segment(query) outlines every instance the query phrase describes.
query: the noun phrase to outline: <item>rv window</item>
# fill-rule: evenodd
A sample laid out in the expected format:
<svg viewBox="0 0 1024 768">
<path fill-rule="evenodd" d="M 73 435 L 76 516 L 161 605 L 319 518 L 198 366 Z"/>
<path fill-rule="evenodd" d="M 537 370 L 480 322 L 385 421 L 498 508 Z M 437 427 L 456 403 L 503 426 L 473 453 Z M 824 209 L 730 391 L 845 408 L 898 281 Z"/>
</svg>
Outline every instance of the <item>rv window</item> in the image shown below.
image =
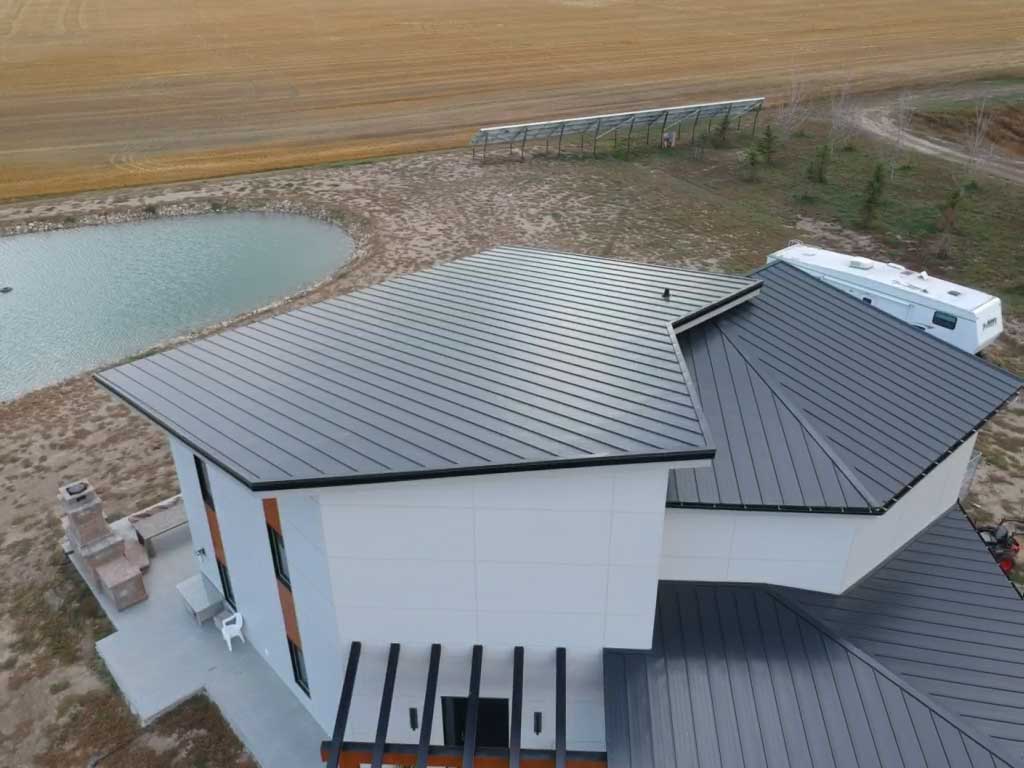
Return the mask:
<svg viewBox="0 0 1024 768">
<path fill-rule="evenodd" d="M 871 305 L 872 301 L 870 297 L 861 297 L 861 301 L 866 304 Z"/>
<path fill-rule="evenodd" d="M 933 321 L 934 325 L 952 330 L 955 329 L 957 322 L 957 317 L 941 311 L 936 311 L 933 316 Z"/>
</svg>

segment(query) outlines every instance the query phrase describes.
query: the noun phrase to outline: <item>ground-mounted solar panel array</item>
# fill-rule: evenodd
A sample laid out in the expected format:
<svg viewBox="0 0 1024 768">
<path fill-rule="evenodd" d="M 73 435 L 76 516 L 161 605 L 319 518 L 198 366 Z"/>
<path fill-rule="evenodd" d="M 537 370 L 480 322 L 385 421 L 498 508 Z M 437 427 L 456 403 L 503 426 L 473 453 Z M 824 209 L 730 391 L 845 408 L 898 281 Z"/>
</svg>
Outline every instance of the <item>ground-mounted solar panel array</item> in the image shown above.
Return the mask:
<svg viewBox="0 0 1024 768">
<path fill-rule="evenodd" d="M 696 133 L 697 125 L 704 120 L 709 127 L 712 121 L 734 121 L 738 128 L 744 115 L 754 113 L 754 121 L 764 104 L 762 97 L 614 113 L 480 128 L 469 142 L 474 148 L 481 147 L 485 153 L 488 146 L 500 145 L 508 146 L 510 150 L 518 145 L 522 148 L 529 142 L 544 141 L 548 150 L 553 144 L 560 155 L 564 144 L 569 148 L 568 138 L 582 151 L 585 141 L 595 151 L 600 141 L 613 137 L 616 144 L 622 139 L 628 149 L 634 141 L 650 144 L 652 133 L 659 142 L 668 130 L 678 132 L 684 124 L 692 124 L 692 132 Z"/>
</svg>

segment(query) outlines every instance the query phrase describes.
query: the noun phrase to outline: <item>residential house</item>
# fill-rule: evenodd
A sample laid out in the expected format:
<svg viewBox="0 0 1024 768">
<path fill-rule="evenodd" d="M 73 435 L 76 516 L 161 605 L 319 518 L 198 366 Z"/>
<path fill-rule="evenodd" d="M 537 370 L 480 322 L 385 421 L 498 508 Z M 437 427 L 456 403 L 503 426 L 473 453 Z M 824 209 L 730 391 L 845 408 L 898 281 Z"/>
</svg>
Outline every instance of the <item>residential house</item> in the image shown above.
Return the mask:
<svg viewBox="0 0 1024 768">
<path fill-rule="evenodd" d="M 743 277 L 520 248 L 499 248 L 209 337 L 105 371 L 96 379 L 167 431 L 186 506 L 199 570 L 245 618 L 246 636 L 324 729 L 323 757 L 344 764 L 668 767 L 698 765 L 1024 765 L 1024 666 L 998 657 L 1024 652 L 1021 604 L 956 506 L 978 429 L 1021 388 L 1020 380 L 780 262 Z M 993 627 L 992 610 L 1006 613 L 1008 624 Z"/>
</svg>

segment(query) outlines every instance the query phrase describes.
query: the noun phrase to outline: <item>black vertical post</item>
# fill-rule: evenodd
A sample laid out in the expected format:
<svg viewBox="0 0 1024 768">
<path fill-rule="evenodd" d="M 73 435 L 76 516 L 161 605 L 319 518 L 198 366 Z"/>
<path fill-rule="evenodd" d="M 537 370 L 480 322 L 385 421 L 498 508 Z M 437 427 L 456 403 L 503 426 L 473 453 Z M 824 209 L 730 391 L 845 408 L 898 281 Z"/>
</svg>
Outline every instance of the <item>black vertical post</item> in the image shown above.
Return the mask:
<svg viewBox="0 0 1024 768">
<path fill-rule="evenodd" d="M 513 686 L 511 710 L 511 731 L 509 757 L 509 768 L 520 768 L 521 736 L 523 707 L 524 648 L 517 645 L 514 649 L 513 664 Z"/>
<path fill-rule="evenodd" d="M 355 640 L 351 645 L 334 727 L 327 764 L 328 768 L 338 768 L 340 760 L 346 726 L 354 689 L 355 680 L 361 651 L 361 643 Z"/>
<path fill-rule="evenodd" d="M 597 155 L 597 145 L 599 136 L 600 126 L 600 120 L 598 120 L 595 129 L 595 135 L 593 149 L 593 156 L 596 157 Z"/>
<path fill-rule="evenodd" d="M 566 739 L 566 650 L 563 646 L 556 650 L 556 745 L 555 768 L 567 768 Z"/>
<path fill-rule="evenodd" d="M 759 114 L 761 110 L 761 105 L 759 105 L 755 111 L 754 117 L 751 134 L 752 136 L 756 134 L 756 130 Z"/>
<path fill-rule="evenodd" d="M 528 131 L 528 127 L 524 129 L 523 136 L 521 144 L 521 161 L 525 161 L 525 144 L 527 139 Z"/>
<path fill-rule="evenodd" d="M 423 711 L 417 757 L 416 768 L 426 768 L 429 754 L 432 727 L 434 716 L 435 703 L 437 696 L 437 689 L 441 651 L 441 644 L 432 644 L 428 672 L 426 690 L 424 697 Z"/>
<path fill-rule="evenodd" d="M 661 132 L 663 137 L 667 127 L 667 122 L 670 112 L 666 111 L 664 116 L 662 129 Z M 661 139 L 659 139 L 659 146 L 661 146 Z"/>
<path fill-rule="evenodd" d="M 559 135 L 557 153 L 557 157 L 560 158 L 561 147 L 562 145 L 562 139 L 564 134 L 565 126 L 564 122 L 561 126 Z"/>
<path fill-rule="evenodd" d="M 474 645 L 472 653 L 471 671 L 469 693 L 467 703 L 462 768 L 473 768 L 475 760 L 477 733 L 479 714 L 479 691 L 480 687 L 483 649 L 481 645 Z"/>
<path fill-rule="evenodd" d="M 695 135 L 700 118 L 701 110 L 698 108 L 694 121 L 693 127 L 691 133 L 691 145 L 693 145 L 695 141 Z"/>
<path fill-rule="evenodd" d="M 489 133 L 485 133 L 485 137 L 483 151 L 483 159 L 486 160 L 486 154 L 489 137 Z"/>
<path fill-rule="evenodd" d="M 382 695 L 371 765 L 372 768 L 382 768 L 395 684 L 400 650 L 400 644 L 393 642 L 390 646 L 385 679 Z"/>
<path fill-rule="evenodd" d="M 636 117 L 634 115 L 630 123 L 629 130 L 627 135 L 626 158 L 628 159 L 630 153 L 631 145 L 631 137 L 635 123 Z"/>
</svg>

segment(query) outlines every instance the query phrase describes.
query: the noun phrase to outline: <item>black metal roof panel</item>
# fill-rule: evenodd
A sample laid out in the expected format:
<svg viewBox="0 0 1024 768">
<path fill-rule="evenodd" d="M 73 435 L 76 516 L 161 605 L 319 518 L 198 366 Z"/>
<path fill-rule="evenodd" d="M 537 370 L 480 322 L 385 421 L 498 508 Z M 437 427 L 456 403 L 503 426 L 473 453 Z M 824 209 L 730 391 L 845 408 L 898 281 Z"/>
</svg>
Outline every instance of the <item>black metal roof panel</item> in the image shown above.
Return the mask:
<svg viewBox="0 0 1024 768">
<path fill-rule="evenodd" d="M 893 671 L 1024 763 L 1024 602 L 998 569 L 960 508 L 955 506 L 888 562 L 841 596 L 791 590 L 793 598 L 839 633 Z"/>
<path fill-rule="evenodd" d="M 1020 389 L 1023 382 L 1008 372 L 933 337 L 781 261 L 756 271 L 764 284 L 757 298 L 681 335 L 681 343 L 717 453 L 710 469 L 676 470 L 669 492 L 669 505 L 822 509 L 879 512 L 914 484 Z"/>
<path fill-rule="evenodd" d="M 1004 768 L 1018 764 L 928 698 L 792 603 L 768 588 L 664 582 L 660 585 L 652 653 L 607 650 L 604 657 L 606 726 L 609 768 L 770 767 L 842 768 L 854 766 L 944 768 Z"/>
<path fill-rule="evenodd" d="M 672 329 L 755 293 L 760 283 L 747 278 L 511 247 L 499 248 L 205 338 L 98 374 L 98 381 L 253 489 L 267 490 L 535 468 L 707 457 L 712 455 Z"/>
</svg>

